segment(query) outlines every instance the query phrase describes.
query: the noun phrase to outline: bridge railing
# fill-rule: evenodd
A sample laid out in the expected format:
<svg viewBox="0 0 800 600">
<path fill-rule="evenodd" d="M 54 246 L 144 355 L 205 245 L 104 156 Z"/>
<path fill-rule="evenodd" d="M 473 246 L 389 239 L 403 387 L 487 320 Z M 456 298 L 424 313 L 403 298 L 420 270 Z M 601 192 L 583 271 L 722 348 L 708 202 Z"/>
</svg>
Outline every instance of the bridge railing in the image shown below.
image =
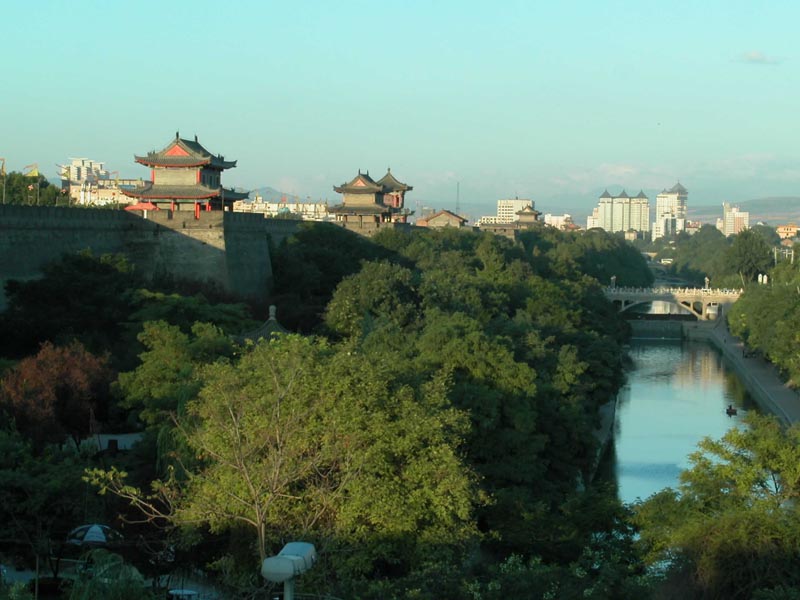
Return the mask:
<svg viewBox="0 0 800 600">
<path fill-rule="evenodd" d="M 636 295 L 645 296 L 692 295 L 715 296 L 723 296 L 738 297 L 743 293 L 743 289 L 713 288 L 706 288 L 656 287 L 646 288 L 642 287 L 608 286 L 605 289 L 605 293 L 611 295 Z"/>
</svg>

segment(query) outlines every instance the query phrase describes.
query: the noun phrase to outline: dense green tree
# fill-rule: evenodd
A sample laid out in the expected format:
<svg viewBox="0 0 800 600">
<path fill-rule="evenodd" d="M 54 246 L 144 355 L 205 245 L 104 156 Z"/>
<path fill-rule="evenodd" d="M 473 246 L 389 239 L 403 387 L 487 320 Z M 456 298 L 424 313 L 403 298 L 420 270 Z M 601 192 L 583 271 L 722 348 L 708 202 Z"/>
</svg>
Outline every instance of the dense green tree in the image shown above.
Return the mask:
<svg viewBox="0 0 800 600">
<path fill-rule="evenodd" d="M 118 378 L 118 389 L 123 399 L 122 403 L 124 407 L 135 410 L 146 425 L 158 427 L 171 424 L 170 415 L 184 412 L 187 402 L 195 398 L 201 386 L 198 370 L 204 365 L 224 357 L 231 357 L 235 351 L 232 340 L 213 325 L 205 323 L 195 323 L 189 333 L 184 333 L 179 326 L 160 321 L 146 323 L 138 338 L 146 350 L 140 355 L 140 365 L 132 371 L 121 373 Z"/>
<path fill-rule="evenodd" d="M 796 285 L 784 283 L 769 286 L 759 285 L 750 286 L 730 310 L 727 317 L 731 332 L 743 339 L 749 348 L 761 352 L 782 371 L 794 387 L 800 382 L 800 354 L 798 350 L 800 318 L 800 293 Z"/>
<path fill-rule="evenodd" d="M 97 353 L 121 351 L 120 344 L 129 312 L 130 292 L 140 284 L 132 266 L 120 255 L 104 255 L 96 258 L 87 252 L 65 256 L 43 267 L 43 278 L 24 282 L 11 281 L 6 284 L 8 307 L 0 317 L 0 352 L 7 356 L 19 357 L 31 354 L 45 341 L 61 344 L 77 338 L 90 350 Z"/>
<path fill-rule="evenodd" d="M 772 265 L 772 255 L 771 248 L 762 236 L 750 230 L 744 230 L 735 236 L 725 255 L 725 262 L 727 269 L 731 272 L 738 274 L 743 287 L 756 278 L 758 274 L 766 274 Z"/>
<path fill-rule="evenodd" d="M 93 473 L 97 482 L 132 500 L 150 516 L 166 518 L 175 525 L 206 524 L 213 531 L 225 531 L 244 526 L 251 530 L 260 559 L 286 535 L 304 535 L 347 549 L 339 567 L 354 573 L 371 573 L 377 560 L 399 563 L 422 559 L 423 553 L 412 548 L 440 544 L 451 552 L 473 540 L 472 509 L 476 498 L 471 476 L 459 459 L 458 448 L 465 424 L 462 414 L 448 407 L 446 379 L 433 379 L 416 389 L 395 381 L 390 360 L 366 359 L 351 346 L 336 350 L 313 340 L 291 336 L 251 346 L 236 363 L 218 361 L 202 370 L 200 393 L 187 403 L 185 415 L 174 417 L 190 451 L 173 477 L 156 483 L 157 496 L 149 496 L 125 484 L 122 472 Z"/>
<path fill-rule="evenodd" d="M 800 543 L 800 517 L 796 501 L 800 493 L 800 429 L 796 426 L 784 431 L 776 418 L 749 415 L 746 429 L 733 428 L 720 440 L 705 439 L 700 443 L 698 451 L 690 456 L 691 468 L 682 474 L 680 488 L 662 491 L 636 507 L 636 521 L 641 528 L 641 540 L 651 563 L 666 564 L 675 569 L 686 568 L 691 575 L 694 585 L 703 598 L 750 598 L 755 590 L 783 585 L 798 586 L 800 579 L 796 568 L 797 548 Z"/>
<path fill-rule="evenodd" d="M 200 292 L 187 296 L 169 292 L 144 289 L 145 282 L 138 276 L 133 267 L 123 255 L 104 255 L 97 257 L 88 252 L 63 256 L 43 268 L 43 278 L 24 282 L 12 281 L 6 285 L 9 307 L 0 317 L 0 354 L 16 357 L 32 354 L 44 340 L 63 345 L 75 338 L 95 353 L 111 353 L 116 367 L 131 368 L 140 349 L 136 340 L 144 322 L 162 320 L 177 325 L 187 333 L 197 321 L 212 323 L 233 335 L 253 328 L 256 322 L 251 319 L 245 304 L 225 302 L 212 303 Z"/>
<path fill-rule="evenodd" d="M 394 255 L 391 251 L 356 234 L 329 223 L 318 223 L 304 222 L 299 225 L 296 233 L 286 239 L 271 251 L 275 286 L 270 302 L 279 307 L 282 323 L 292 331 L 311 332 L 320 324 L 322 316 L 335 288 L 343 278 L 360 270 L 362 261 L 388 259 Z"/>
<path fill-rule="evenodd" d="M 727 274 L 724 259 L 729 243 L 728 239 L 715 227 L 711 225 L 704 225 L 693 235 L 682 233 L 677 236 L 673 261 L 669 268 L 670 273 L 691 282 L 698 287 L 704 285 L 705 277 L 711 278 L 712 286 L 717 287 L 717 278 L 722 278 Z"/>
<path fill-rule="evenodd" d="M 764 224 L 756 224 L 751 227 L 750 230 L 763 238 L 769 247 L 774 247 L 780 245 L 781 239 L 775 228 Z"/>
<path fill-rule="evenodd" d="M 31 443 L 13 429 L 2 429 L 0 433 L 0 537 L 4 548 L 18 552 L 26 558 L 29 565 L 35 555 L 51 559 L 51 570 L 57 574 L 58 569 L 55 560 L 59 555 L 59 549 L 71 529 L 83 523 L 84 519 L 98 508 L 93 495 L 88 493 L 87 485 L 82 482 L 83 472 L 89 462 L 88 449 L 79 450 L 72 446 L 63 447 L 52 445 L 35 452 Z"/>
<path fill-rule="evenodd" d="M 69 205 L 69 194 L 59 186 L 51 185 L 43 175 L 31 177 L 19 172 L 8 172 L 4 182 L 0 176 L 0 189 L 5 184 L 5 204 L 21 204 L 45 206 L 64 205 Z"/>
</svg>

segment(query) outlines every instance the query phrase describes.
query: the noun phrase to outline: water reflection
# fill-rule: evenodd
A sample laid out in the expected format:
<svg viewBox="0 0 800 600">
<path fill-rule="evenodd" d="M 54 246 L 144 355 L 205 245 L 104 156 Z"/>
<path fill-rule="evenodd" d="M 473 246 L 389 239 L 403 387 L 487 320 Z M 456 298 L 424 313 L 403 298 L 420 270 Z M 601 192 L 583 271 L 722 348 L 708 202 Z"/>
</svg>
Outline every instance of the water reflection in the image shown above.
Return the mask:
<svg viewBox="0 0 800 600">
<path fill-rule="evenodd" d="M 737 376 L 727 368 L 718 352 L 707 344 L 692 342 L 634 342 L 630 350 L 633 365 L 628 375 L 628 382 L 620 394 L 616 418 L 614 447 L 609 454 L 610 469 L 616 475 L 619 497 L 625 502 L 632 502 L 639 498 L 643 499 L 664 488 L 677 486 L 679 473 L 689 466 L 687 458 L 703 437 L 719 438 L 732 426 L 738 425 L 745 414 L 755 408 Z M 730 417 L 724 411 L 729 404 L 739 409 L 737 415 Z"/>
</svg>

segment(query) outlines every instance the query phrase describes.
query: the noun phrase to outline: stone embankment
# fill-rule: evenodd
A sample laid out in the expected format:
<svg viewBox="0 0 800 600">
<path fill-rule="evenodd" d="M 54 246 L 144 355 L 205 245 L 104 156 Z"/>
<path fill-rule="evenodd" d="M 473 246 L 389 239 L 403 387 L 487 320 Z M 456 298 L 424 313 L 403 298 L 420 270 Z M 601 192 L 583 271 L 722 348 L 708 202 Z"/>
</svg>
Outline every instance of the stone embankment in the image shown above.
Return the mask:
<svg viewBox="0 0 800 600">
<path fill-rule="evenodd" d="M 784 382 L 775 366 L 760 356 L 749 354 L 742 340 L 731 334 L 723 318 L 714 323 L 684 323 L 684 334 L 686 338 L 707 340 L 718 348 L 728 360 L 744 383 L 752 397 L 764 411 L 772 413 L 788 426 L 800 421 L 800 396 Z"/>
</svg>

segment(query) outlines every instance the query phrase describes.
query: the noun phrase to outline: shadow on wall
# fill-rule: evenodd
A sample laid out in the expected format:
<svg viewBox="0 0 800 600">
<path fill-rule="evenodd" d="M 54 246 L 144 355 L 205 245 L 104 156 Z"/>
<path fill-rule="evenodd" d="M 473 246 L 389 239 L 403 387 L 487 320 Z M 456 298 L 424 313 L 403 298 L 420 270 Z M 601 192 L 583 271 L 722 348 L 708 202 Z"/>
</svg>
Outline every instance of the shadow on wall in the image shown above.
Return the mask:
<svg viewBox="0 0 800 600">
<path fill-rule="evenodd" d="M 258 301 L 265 300 L 272 287 L 272 274 L 266 225 L 262 216 L 217 211 L 200 213 L 200 219 L 195 219 L 192 211 L 148 211 L 145 218 L 139 213 L 101 209 L 21 206 L 0 206 L 0 309 L 6 308 L 5 283 L 11 279 L 26 281 L 39 277 L 43 266 L 65 254 L 89 250 L 94 254 L 123 253 L 146 278 L 167 274 L 180 279 L 214 282 L 233 294 Z"/>
</svg>

